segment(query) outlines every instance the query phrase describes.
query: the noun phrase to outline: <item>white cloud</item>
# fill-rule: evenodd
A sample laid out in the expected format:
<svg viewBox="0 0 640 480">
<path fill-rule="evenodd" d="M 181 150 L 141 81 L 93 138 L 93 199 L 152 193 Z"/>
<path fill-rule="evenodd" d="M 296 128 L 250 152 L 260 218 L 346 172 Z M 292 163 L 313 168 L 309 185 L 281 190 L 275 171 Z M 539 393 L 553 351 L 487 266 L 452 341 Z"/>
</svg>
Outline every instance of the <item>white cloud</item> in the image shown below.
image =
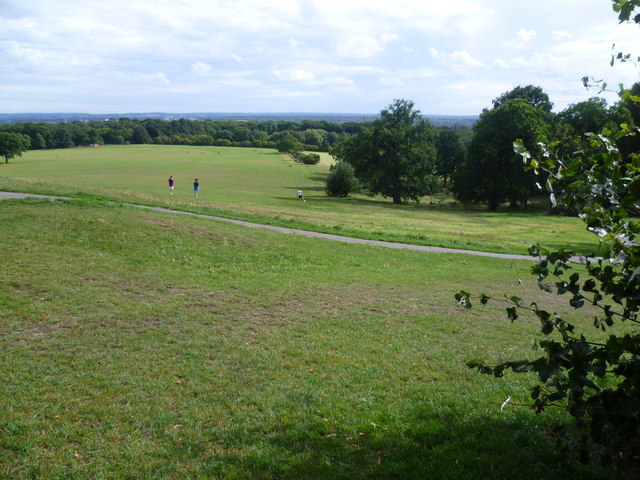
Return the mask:
<svg viewBox="0 0 640 480">
<path fill-rule="evenodd" d="M 337 44 L 336 49 L 339 55 L 344 57 L 369 58 L 374 56 L 382 52 L 386 44 L 396 39 L 396 35 L 387 34 L 383 34 L 376 37 L 367 34 L 361 33 L 350 36 Z"/>
<path fill-rule="evenodd" d="M 78 0 L 0 0 L 0 85 L 12 87 L 0 89 L 0 112 L 22 108 L 31 112 L 47 105 L 91 108 L 130 111 L 136 106 L 158 111 L 173 106 L 174 110 L 193 111 L 226 108 L 237 111 L 278 111 L 307 110 L 376 112 L 389 101 L 389 88 L 402 88 L 402 97 L 412 99 L 425 113 L 477 113 L 477 105 L 488 105 L 493 97 L 519 84 L 535 84 L 544 87 L 558 108 L 554 95 L 576 101 L 594 94 L 583 90 L 579 79 L 587 74 L 606 79 L 611 84 L 637 82 L 638 71 L 630 64 L 608 67 L 612 43 L 620 50 L 640 55 L 640 38 L 637 25 L 620 25 L 607 0 L 579 0 L 528 2 L 497 0 L 459 0 L 453 4 L 415 0 L 244 0 L 235 3 L 221 0 L 157 0 L 151 9 L 148 0 L 112 0 L 108 2 L 89 2 Z M 443 86 L 468 82 L 487 86 L 481 89 L 469 88 L 448 99 Z"/>
<path fill-rule="evenodd" d="M 450 64 L 451 66 L 464 67 L 470 67 L 477 68 L 486 66 L 484 63 L 476 59 L 466 50 L 461 50 L 455 51 L 450 54 L 438 50 L 432 47 L 428 49 L 429 54 L 434 58 L 440 60 L 444 64 Z"/>
<path fill-rule="evenodd" d="M 499 69 L 510 70 L 527 70 L 539 72 L 548 72 L 553 71 L 558 72 L 563 69 L 563 61 L 552 54 L 548 53 L 534 52 L 531 56 L 527 57 L 520 56 L 507 60 L 500 58 L 493 61 L 492 65 Z"/>
<path fill-rule="evenodd" d="M 283 81 L 308 82 L 314 80 L 314 76 L 311 71 L 295 68 L 288 69 L 282 70 L 276 67 L 275 66 L 272 70 L 273 75 L 279 80 Z"/>
<path fill-rule="evenodd" d="M 325 79 L 324 79 L 323 83 L 330 85 L 345 86 L 349 86 L 354 84 L 354 81 L 344 77 L 330 77 Z"/>
<path fill-rule="evenodd" d="M 134 83 L 148 83 L 154 85 L 169 85 L 172 83 L 166 74 L 162 72 L 148 73 L 140 73 L 120 72 L 116 72 L 117 76 L 121 79 L 127 82 Z"/>
<path fill-rule="evenodd" d="M 312 80 L 314 79 L 314 75 L 310 71 L 300 70 L 295 69 L 290 72 L 290 76 L 292 80 L 299 81 L 307 81 Z"/>
<path fill-rule="evenodd" d="M 500 59 L 495 59 L 492 63 L 492 65 L 500 69 L 508 69 L 509 67 L 508 62 L 503 59 L 502 59 L 498 58 Z"/>
<path fill-rule="evenodd" d="M 518 39 L 523 43 L 527 43 L 531 40 L 537 36 L 537 32 L 534 30 L 527 30 L 521 27 L 517 33 L 517 35 Z"/>
<path fill-rule="evenodd" d="M 438 51 L 436 48 L 431 47 L 428 50 L 429 53 L 433 58 L 440 59 L 446 58 L 447 55 L 443 52 Z"/>
<path fill-rule="evenodd" d="M 197 62 L 191 65 L 191 67 L 193 72 L 200 74 L 206 74 L 212 71 L 212 66 L 208 64 L 201 62 Z"/>
<path fill-rule="evenodd" d="M 565 31 L 561 30 L 556 30 L 552 32 L 552 37 L 556 40 L 563 40 L 572 38 L 571 34 Z"/>
<path fill-rule="evenodd" d="M 474 58 L 465 50 L 456 51 L 451 54 L 451 58 L 455 61 L 461 65 L 475 68 L 480 67 L 484 67 L 485 65 L 484 63 Z"/>
</svg>

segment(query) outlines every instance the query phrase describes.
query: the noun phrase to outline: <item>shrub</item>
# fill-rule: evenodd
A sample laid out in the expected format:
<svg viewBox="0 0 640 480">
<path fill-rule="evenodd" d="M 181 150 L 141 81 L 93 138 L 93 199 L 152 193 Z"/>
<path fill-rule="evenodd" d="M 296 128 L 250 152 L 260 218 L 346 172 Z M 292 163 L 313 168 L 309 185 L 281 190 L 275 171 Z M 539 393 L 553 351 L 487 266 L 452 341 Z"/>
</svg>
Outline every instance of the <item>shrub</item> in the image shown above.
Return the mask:
<svg viewBox="0 0 640 480">
<path fill-rule="evenodd" d="M 342 161 L 331 167 L 331 171 L 327 179 L 326 187 L 326 191 L 329 196 L 338 197 L 345 197 L 360 190 L 360 183 L 356 177 L 354 169 L 349 162 Z"/>
<path fill-rule="evenodd" d="M 296 159 L 306 165 L 314 165 L 319 163 L 320 161 L 320 155 L 311 153 L 307 154 L 303 153 L 298 153 L 295 157 Z"/>
</svg>

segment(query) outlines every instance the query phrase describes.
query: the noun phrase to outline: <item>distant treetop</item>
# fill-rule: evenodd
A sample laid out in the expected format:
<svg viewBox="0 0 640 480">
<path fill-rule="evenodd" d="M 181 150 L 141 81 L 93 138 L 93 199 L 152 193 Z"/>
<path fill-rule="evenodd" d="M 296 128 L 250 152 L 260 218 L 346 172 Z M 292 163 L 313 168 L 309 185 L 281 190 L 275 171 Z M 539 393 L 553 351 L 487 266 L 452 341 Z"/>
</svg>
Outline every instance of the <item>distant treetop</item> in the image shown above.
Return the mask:
<svg viewBox="0 0 640 480">
<path fill-rule="evenodd" d="M 551 112 L 553 105 L 550 101 L 548 95 L 539 87 L 531 85 L 519 86 L 511 90 L 500 95 L 500 96 L 493 100 L 493 107 L 497 108 L 509 100 L 516 99 L 523 99 L 536 108 L 538 108 L 548 113 Z"/>
</svg>

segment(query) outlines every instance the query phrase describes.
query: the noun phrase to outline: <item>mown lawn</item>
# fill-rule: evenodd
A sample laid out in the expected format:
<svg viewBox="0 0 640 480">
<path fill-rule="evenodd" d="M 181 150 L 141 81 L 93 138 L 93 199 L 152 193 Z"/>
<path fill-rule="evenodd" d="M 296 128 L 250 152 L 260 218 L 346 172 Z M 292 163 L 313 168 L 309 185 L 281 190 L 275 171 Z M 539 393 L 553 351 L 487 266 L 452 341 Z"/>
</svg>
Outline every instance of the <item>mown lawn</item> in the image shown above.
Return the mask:
<svg viewBox="0 0 640 480">
<path fill-rule="evenodd" d="M 420 205 L 393 205 L 389 199 L 373 198 L 361 195 L 345 199 L 328 197 L 324 190 L 330 163 L 326 158 L 317 166 L 304 166 L 269 149 L 133 145 L 59 150 L 31 151 L 9 164 L 0 164 L 0 189 L 76 195 L 165 206 L 267 223 L 367 238 L 468 249 L 524 254 L 530 245 L 538 242 L 550 248 L 570 247 L 581 254 L 592 254 L 596 247 L 596 239 L 578 218 L 551 216 L 533 211 L 509 211 L 489 212 L 479 207 L 468 209 L 442 196 L 424 199 Z M 192 183 L 197 176 L 202 190 L 198 199 L 193 198 Z M 170 174 L 176 178 L 175 194 L 169 197 L 167 183 Z M 300 202 L 295 194 L 299 187 L 303 190 L 307 203 Z"/>
<path fill-rule="evenodd" d="M 511 324 L 497 305 L 467 311 L 457 306 L 452 295 L 460 289 L 515 294 L 527 300 L 545 301 L 528 272 L 529 263 L 465 256 L 390 250 L 304 238 L 86 200 L 55 201 L 7 200 L 0 204 L 0 454 L 0 479 L 136 478 L 305 479 L 401 478 L 406 479 L 525 479 L 606 478 L 611 474 L 558 461 L 549 432 L 553 424 L 567 420 L 559 411 L 537 416 L 524 407 L 499 408 L 508 394 L 516 404 L 527 402 L 527 378 L 512 376 L 498 380 L 478 375 L 463 365 L 470 358 L 502 359 L 529 355 L 538 328 L 530 319 Z"/>
</svg>

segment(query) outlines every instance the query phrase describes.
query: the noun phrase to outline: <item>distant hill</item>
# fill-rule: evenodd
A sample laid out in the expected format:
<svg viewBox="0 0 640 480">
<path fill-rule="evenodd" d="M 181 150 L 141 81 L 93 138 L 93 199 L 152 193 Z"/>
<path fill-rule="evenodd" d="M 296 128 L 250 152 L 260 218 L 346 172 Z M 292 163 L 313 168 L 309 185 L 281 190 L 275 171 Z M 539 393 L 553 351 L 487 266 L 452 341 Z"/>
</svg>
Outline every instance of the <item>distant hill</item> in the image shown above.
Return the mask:
<svg viewBox="0 0 640 480">
<path fill-rule="evenodd" d="M 195 120 L 201 120 L 210 119 L 214 120 L 261 121 L 294 121 L 299 122 L 304 120 L 323 121 L 337 123 L 370 121 L 378 118 L 376 114 L 315 113 L 233 113 L 172 113 L 153 112 L 149 113 L 99 114 L 69 113 L 0 113 L 0 124 L 6 124 L 28 122 L 62 123 L 76 121 L 86 122 L 91 121 L 105 121 L 121 118 L 145 119 L 152 118 L 166 120 L 175 120 L 183 118 Z M 429 115 L 424 115 L 435 127 L 444 128 L 470 128 L 479 116 Z"/>
</svg>

